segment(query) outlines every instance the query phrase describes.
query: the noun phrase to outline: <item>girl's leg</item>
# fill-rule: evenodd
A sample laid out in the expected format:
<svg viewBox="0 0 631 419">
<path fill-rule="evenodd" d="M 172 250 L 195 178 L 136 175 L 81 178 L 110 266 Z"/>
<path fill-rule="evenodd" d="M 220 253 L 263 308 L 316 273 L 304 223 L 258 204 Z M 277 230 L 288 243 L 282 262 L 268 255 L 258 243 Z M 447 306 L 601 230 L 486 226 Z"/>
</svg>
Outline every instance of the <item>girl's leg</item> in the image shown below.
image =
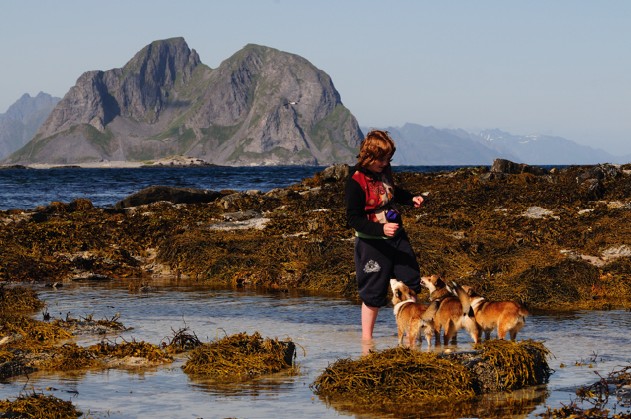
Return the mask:
<svg viewBox="0 0 631 419">
<path fill-rule="evenodd" d="M 378 307 L 372 307 L 362 303 L 361 315 L 362 329 L 362 340 L 367 341 L 372 340 L 373 332 L 379 309 Z"/>
</svg>

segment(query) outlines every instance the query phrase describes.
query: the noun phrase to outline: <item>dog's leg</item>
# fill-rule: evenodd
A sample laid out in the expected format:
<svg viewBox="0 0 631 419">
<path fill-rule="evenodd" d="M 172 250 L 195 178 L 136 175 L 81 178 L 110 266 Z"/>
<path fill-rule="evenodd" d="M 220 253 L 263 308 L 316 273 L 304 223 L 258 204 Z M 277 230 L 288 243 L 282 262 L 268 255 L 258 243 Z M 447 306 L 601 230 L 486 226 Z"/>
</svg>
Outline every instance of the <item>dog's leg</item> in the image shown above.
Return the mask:
<svg viewBox="0 0 631 419">
<path fill-rule="evenodd" d="M 522 329 L 525 324 L 524 318 L 522 317 L 520 318 L 519 318 L 515 325 L 509 330 L 510 337 L 513 342 L 514 340 L 515 342 L 517 333 Z"/>
<path fill-rule="evenodd" d="M 433 331 L 431 327 L 429 326 L 425 326 L 425 328 L 424 333 L 428 348 L 427 350 L 430 351 L 431 349 L 431 340 L 433 333 Z"/>
<path fill-rule="evenodd" d="M 398 345 L 400 346 L 402 345 L 404 332 L 403 327 L 399 326 L 397 327 L 398 333 Z"/>
<path fill-rule="evenodd" d="M 413 333 L 409 333 L 408 336 L 408 345 L 411 349 L 415 348 L 416 344 L 416 340 L 417 336 Z"/>
<path fill-rule="evenodd" d="M 440 338 L 440 326 L 436 326 L 438 327 L 438 330 L 435 329 L 434 331 L 434 335 L 435 345 L 437 347 L 441 345 Z"/>
<path fill-rule="evenodd" d="M 504 341 L 507 331 L 506 325 L 502 323 L 499 323 L 497 328 L 498 338 L 499 339 Z"/>
<path fill-rule="evenodd" d="M 448 346 L 450 342 L 454 340 L 456 335 L 456 328 L 452 320 L 450 319 L 447 324 L 445 330 L 443 337 L 443 342 L 444 346 Z"/>
<path fill-rule="evenodd" d="M 474 319 L 472 318 L 467 317 L 467 318 L 463 320 L 464 327 L 469 333 L 472 339 L 475 344 L 479 343 L 480 337 L 480 329 Z"/>
</svg>

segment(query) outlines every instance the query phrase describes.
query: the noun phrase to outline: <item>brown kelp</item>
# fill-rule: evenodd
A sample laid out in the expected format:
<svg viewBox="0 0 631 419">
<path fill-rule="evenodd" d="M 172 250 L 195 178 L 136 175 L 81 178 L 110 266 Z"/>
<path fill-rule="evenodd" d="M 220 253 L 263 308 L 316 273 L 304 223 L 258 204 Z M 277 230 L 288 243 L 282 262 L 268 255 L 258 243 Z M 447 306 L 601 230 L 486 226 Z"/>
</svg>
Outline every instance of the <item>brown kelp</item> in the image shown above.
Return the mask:
<svg viewBox="0 0 631 419">
<path fill-rule="evenodd" d="M 26 395 L 22 395 L 12 401 L 8 400 L 0 400 L 0 413 L 2 413 L 2 417 L 13 418 L 34 418 L 65 419 L 78 417 L 82 415 L 82 412 L 77 410 L 73 404 L 69 401 L 65 401 L 51 395 L 47 395 L 36 393 Z"/>
<path fill-rule="evenodd" d="M 264 338 L 257 332 L 250 335 L 246 333 L 230 335 L 216 341 L 204 344 L 192 350 L 183 368 L 185 373 L 193 375 L 201 375 L 219 381 L 236 381 L 252 379 L 262 375 L 274 373 L 294 368 L 295 344 L 289 339 L 282 341 L 278 339 Z"/>
<path fill-rule="evenodd" d="M 137 291 L 154 275 L 176 275 L 223 286 L 245 286 L 284 290 L 300 289 L 357 298 L 352 259 L 352 232 L 346 224 L 344 202 L 344 179 L 324 176 L 323 172 L 301 183 L 264 193 L 221 191 L 214 202 L 194 204 L 151 203 L 131 208 L 99 209 L 85 199 L 26 210 L 0 211 L 0 281 L 35 281 L 56 284 L 88 277 L 127 278 Z M 429 192 L 429 200 L 420 208 L 401 207 L 403 220 L 424 274 L 439 273 L 473 287 L 490 300 L 516 300 L 532 309 L 610 309 L 631 307 L 630 263 L 631 209 L 631 171 L 629 166 L 596 165 L 507 173 L 483 167 L 429 173 L 395 172 L 396 183 L 413 192 Z"/>
<path fill-rule="evenodd" d="M 458 403 L 470 402 L 479 395 L 495 391 L 511 390 L 545 382 L 550 374 L 550 370 L 545 359 L 548 352 L 542 344 L 526 341 L 517 343 L 511 342 L 490 341 L 473 352 L 465 353 L 444 354 L 417 351 L 409 348 L 399 347 L 371 353 L 358 359 L 341 359 L 330 365 L 311 385 L 314 392 L 323 399 L 337 407 L 359 413 L 379 411 L 384 413 L 413 414 L 428 408 L 436 410 L 440 405 L 452 410 Z"/>
</svg>

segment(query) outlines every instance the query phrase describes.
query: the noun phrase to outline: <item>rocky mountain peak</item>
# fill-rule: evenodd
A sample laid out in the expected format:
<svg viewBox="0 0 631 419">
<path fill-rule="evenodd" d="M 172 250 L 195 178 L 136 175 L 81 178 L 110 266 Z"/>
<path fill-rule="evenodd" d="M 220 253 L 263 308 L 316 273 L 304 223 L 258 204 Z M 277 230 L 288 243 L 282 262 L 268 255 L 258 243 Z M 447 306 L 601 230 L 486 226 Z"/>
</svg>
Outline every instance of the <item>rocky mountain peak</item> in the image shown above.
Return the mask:
<svg viewBox="0 0 631 419">
<path fill-rule="evenodd" d="M 89 71 L 81 75 L 75 84 L 56 107 L 30 144 L 9 158 L 10 162 L 35 162 L 65 164 L 76 162 L 108 160 L 153 160 L 175 155 L 184 155 L 205 160 L 209 163 L 234 165 L 283 164 L 327 164 L 351 161 L 361 140 L 361 132 L 356 120 L 344 106 L 329 76 L 302 57 L 260 45 L 249 44 L 213 69 L 203 64 L 195 50 L 190 49 L 182 37 L 153 42 L 142 49 L 120 69 Z"/>
</svg>

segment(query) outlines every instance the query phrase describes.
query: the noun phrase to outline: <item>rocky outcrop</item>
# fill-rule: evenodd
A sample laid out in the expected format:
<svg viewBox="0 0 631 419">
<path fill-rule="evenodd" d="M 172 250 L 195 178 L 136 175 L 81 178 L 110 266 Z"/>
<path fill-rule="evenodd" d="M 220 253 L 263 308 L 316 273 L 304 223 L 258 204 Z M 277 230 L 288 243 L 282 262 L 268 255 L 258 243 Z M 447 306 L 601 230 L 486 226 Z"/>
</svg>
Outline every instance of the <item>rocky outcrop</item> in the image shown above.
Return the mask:
<svg viewBox="0 0 631 419">
<path fill-rule="evenodd" d="M 162 186 L 151 186 L 131 195 L 116 203 L 115 207 L 119 209 L 149 204 L 164 201 L 176 204 L 183 204 L 206 203 L 214 201 L 222 195 L 218 192 L 209 190 L 190 188 L 185 188 Z"/>
<path fill-rule="evenodd" d="M 546 169 L 521 163 L 516 163 L 509 160 L 503 159 L 495 159 L 490 169 L 492 173 L 514 174 L 527 173 L 538 175 L 542 175 L 547 173 Z"/>
<path fill-rule="evenodd" d="M 145 161 L 180 155 L 201 159 L 211 164 L 233 165 L 328 164 L 352 160 L 361 139 L 361 132 L 355 118 L 342 104 L 341 99 L 329 76 L 301 57 L 259 45 L 248 45 L 213 69 L 203 64 L 195 50 L 190 50 L 183 37 L 154 42 L 142 49 L 124 67 L 105 71 L 91 71 L 84 73 L 56 107 L 31 142 L 10 157 L 5 163 L 38 163 L 67 164 L 97 161 Z"/>
</svg>

